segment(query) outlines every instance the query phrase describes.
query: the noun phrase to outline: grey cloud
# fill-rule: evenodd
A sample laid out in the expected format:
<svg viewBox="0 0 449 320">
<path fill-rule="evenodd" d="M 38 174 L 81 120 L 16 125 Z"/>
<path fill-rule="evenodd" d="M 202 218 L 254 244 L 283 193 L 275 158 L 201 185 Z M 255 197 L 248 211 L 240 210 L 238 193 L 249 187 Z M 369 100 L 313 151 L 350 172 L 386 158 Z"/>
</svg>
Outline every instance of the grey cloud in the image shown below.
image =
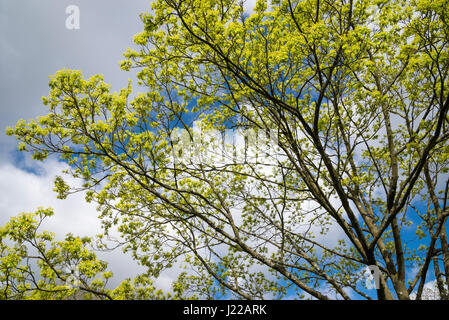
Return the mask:
<svg viewBox="0 0 449 320">
<path fill-rule="evenodd" d="M 111 84 L 114 91 L 126 86 L 128 80 L 133 74 L 121 71 L 118 65 L 126 48 L 132 45 L 132 36 L 143 29 L 138 14 L 150 10 L 150 1 L 146 0 L 70 0 L 0 0 L 0 106 L 1 110 L 0 125 L 0 160 L 8 159 L 4 153 L 15 147 L 15 140 L 3 134 L 5 127 L 14 124 L 20 118 L 28 119 L 46 113 L 41 102 L 41 97 L 48 94 L 48 76 L 63 68 L 79 69 L 87 76 L 99 73 L 105 75 L 105 81 Z M 80 8 L 80 30 L 68 30 L 65 26 L 66 14 L 64 9 L 72 3 Z"/>
</svg>

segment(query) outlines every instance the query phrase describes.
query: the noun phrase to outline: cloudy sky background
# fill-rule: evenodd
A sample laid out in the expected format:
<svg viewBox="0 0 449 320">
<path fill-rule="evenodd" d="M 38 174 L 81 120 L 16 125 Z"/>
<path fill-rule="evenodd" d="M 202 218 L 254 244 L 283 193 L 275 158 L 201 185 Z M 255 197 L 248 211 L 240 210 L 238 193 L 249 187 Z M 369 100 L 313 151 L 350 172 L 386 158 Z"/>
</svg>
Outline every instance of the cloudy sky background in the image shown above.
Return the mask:
<svg viewBox="0 0 449 320">
<path fill-rule="evenodd" d="M 0 226 L 20 212 L 34 212 L 38 206 L 54 208 L 55 214 L 43 228 L 56 233 L 57 238 L 62 238 L 67 233 L 83 236 L 93 236 L 101 231 L 94 204 L 86 204 L 82 194 L 70 196 L 65 200 L 58 200 L 52 190 L 54 177 L 64 169 L 64 164 L 51 159 L 41 163 L 31 160 L 29 155 L 17 152 L 17 141 L 12 137 L 6 136 L 5 127 L 14 125 L 20 118 L 29 119 L 46 114 L 46 108 L 42 103 L 42 97 L 48 95 L 49 90 L 48 86 L 49 76 L 64 68 L 82 70 L 85 77 L 97 74 L 103 74 L 106 83 L 110 84 L 113 90 L 119 90 L 127 85 L 128 79 L 134 79 L 134 73 L 121 71 L 118 64 L 127 47 L 133 47 L 132 36 L 143 29 L 138 13 L 150 10 L 152 0 L 0 0 L 0 143 Z M 130 264 L 132 260 L 119 251 L 101 254 L 101 258 L 109 262 L 109 266 L 116 276 L 110 285 L 116 285 L 127 277 L 131 277 L 144 270 L 135 265 Z M 66 8 L 72 4 L 80 8 L 80 30 L 70 30 L 66 28 Z M 175 269 L 158 278 L 157 284 L 165 289 L 169 289 L 170 283 L 177 273 Z M 249 0 L 246 7 L 250 8 L 255 4 L 255 0 Z"/>
<path fill-rule="evenodd" d="M 99 73 L 103 75 L 114 91 L 126 86 L 129 78 L 133 79 L 133 74 L 120 70 L 118 62 L 123 59 L 122 55 L 126 48 L 132 46 L 132 36 L 143 29 L 138 14 L 149 9 L 151 4 L 149 0 L 18 0 L 0 0 L 0 105 L 1 109 L 0 126 L 0 226 L 20 212 L 33 212 L 39 206 L 55 208 L 55 214 L 44 227 L 49 230 L 55 232 L 58 238 L 69 232 L 82 236 L 86 235 L 93 236 L 101 231 L 94 204 L 86 204 L 82 194 L 71 196 L 66 200 L 58 200 L 52 190 L 54 177 L 64 168 L 63 164 L 54 160 L 48 160 L 42 163 L 30 160 L 29 155 L 18 153 L 16 139 L 6 136 L 4 128 L 15 124 L 20 118 L 29 119 L 47 113 L 41 98 L 48 95 L 48 76 L 63 68 L 80 69 L 86 77 Z M 143 270 L 130 264 L 131 259 L 119 251 L 100 255 L 109 265 L 115 276 L 111 286 Z M 80 30 L 68 30 L 65 23 L 67 18 L 66 9 L 70 5 L 77 5 L 80 10 Z M 162 277 L 159 281 L 160 285 L 168 289 L 169 279 Z"/>
</svg>

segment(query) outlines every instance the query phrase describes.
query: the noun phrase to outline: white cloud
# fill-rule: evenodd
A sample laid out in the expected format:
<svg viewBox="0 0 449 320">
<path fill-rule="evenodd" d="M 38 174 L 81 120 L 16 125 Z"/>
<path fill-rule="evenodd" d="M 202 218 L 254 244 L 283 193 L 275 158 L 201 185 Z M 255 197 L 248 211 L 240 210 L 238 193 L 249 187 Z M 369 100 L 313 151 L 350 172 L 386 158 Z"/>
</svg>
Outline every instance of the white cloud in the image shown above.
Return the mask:
<svg viewBox="0 0 449 320">
<path fill-rule="evenodd" d="M 83 193 L 75 194 L 64 200 L 57 199 L 56 194 L 53 190 L 53 180 L 62 170 L 68 168 L 66 164 L 53 160 L 49 160 L 39 165 L 38 174 L 27 171 L 7 162 L 0 165 L 0 225 L 4 225 L 10 218 L 22 212 L 34 212 L 38 206 L 53 207 L 55 214 L 42 224 L 41 231 L 45 230 L 54 232 L 57 240 L 63 239 L 65 234 L 70 233 L 80 236 L 94 236 L 101 233 L 101 224 L 94 204 L 85 202 Z M 110 270 L 114 272 L 114 278 L 109 282 L 112 288 L 128 277 L 133 277 L 145 270 L 134 262 L 129 254 L 125 254 L 118 249 L 113 251 L 98 253 L 99 258 L 108 262 Z M 67 179 L 70 184 L 78 183 L 72 178 L 72 180 Z"/>
<path fill-rule="evenodd" d="M 53 190 L 53 178 L 65 168 L 65 164 L 52 160 L 44 163 L 41 167 L 39 175 L 19 168 L 10 163 L 3 163 L 0 167 L 0 211 L 1 209 L 0 222 L 3 224 L 11 217 L 23 212 L 34 212 L 38 206 L 47 207 L 52 207 L 55 211 L 55 216 L 49 219 L 45 226 L 55 232 L 58 237 L 69 232 L 76 234 L 93 236 L 101 231 L 100 225 L 94 205 L 85 202 L 82 194 L 76 194 L 65 200 L 60 200 L 56 198 L 56 194 Z"/>
<path fill-rule="evenodd" d="M 424 287 L 423 292 L 421 298 L 423 300 L 440 300 L 440 297 L 438 289 L 436 280 L 432 281 L 430 281 L 424 284 Z M 416 289 L 414 292 L 410 294 L 410 299 L 415 301 L 416 297 Z"/>
</svg>

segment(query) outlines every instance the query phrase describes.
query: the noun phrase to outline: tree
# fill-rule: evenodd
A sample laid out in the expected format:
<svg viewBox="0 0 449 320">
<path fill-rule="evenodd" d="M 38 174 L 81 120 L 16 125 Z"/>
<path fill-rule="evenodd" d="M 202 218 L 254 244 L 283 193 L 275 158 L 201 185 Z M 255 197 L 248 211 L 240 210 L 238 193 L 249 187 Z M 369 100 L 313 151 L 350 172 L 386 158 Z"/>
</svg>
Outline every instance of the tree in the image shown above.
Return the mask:
<svg viewBox="0 0 449 320">
<path fill-rule="evenodd" d="M 133 38 L 138 50 L 127 49 L 122 69 L 138 68 L 138 84 L 146 90 L 133 96 L 131 85 L 114 93 L 99 75 L 84 80 L 80 71 L 62 70 L 51 78 L 49 96 L 43 99 L 49 114 L 28 122 L 20 121 L 6 132 L 20 140 L 19 149 L 31 152 L 38 161 L 55 154 L 70 165 L 72 177 L 83 179 L 87 200 L 98 203 L 105 232 L 117 226 L 134 258 L 147 267 L 151 278 L 178 263 L 188 268 L 173 285 L 185 296 L 254 299 L 287 297 L 408 299 L 413 291 L 420 300 L 426 281 L 435 276 L 441 298 L 446 299 L 449 280 L 449 253 L 446 228 L 448 188 L 449 30 L 449 1 L 406 0 L 345 1 L 288 0 L 258 1 L 252 14 L 246 14 L 241 1 L 154 0 L 151 13 L 140 14 L 145 29 Z M 360 283 L 360 269 L 375 265 L 381 272 L 379 287 L 375 296 Z M 62 199 L 75 190 L 57 176 L 55 188 Z M 230 144 L 232 138 L 240 142 Z"/>
<path fill-rule="evenodd" d="M 45 231 L 39 234 L 39 227 L 45 219 L 53 215 L 53 209 L 40 208 L 34 213 L 24 213 L 12 218 L 4 227 L 0 228 L 0 300 L 16 299 L 49 300 L 100 299 L 105 300 L 120 299 L 166 299 L 172 297 L 163 294 L 161 290 L 157 290 L 148 276 L 140 275 L 133 280 L 129 279 L 124 280 L 118 287 L 112 290 L 107 288 L 107 282 L 112 276 L 112 272 L 107 271 L 107 263 L 98 259 L 93 251 L 88 249 L 93 240 L 87 237 L 81 238 L 68 234 L 63 241 L 54 241 L 54 234 Z"/>
</svg>

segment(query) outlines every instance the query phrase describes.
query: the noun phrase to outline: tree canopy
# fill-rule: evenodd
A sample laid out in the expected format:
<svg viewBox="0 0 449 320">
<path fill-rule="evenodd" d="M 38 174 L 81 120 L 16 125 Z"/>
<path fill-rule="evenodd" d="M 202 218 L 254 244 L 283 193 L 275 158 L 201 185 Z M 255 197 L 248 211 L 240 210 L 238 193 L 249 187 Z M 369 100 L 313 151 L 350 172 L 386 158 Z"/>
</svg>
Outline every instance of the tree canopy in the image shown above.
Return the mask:
<svg viewBox="0 0 449 320">
<path fill-rule="evenodd" d="M 297 0 L 258 0 L 252 13 L 247 13 L 242 2 L 233 0 L 154 0 L 150 11 L 141 14 L 143 31 L 134 36 L 135 49 L 127 49 L 121 69 L 137 69 L 139 93 L 133 93 L 131 84 L 114 93 L 99 74 L 85 79 L 80 71 L 63 69 L 50 78 L 50 94 L 42 100 L 48 113 L 34 120 L 20 121 L 6 132 L 19 140 L 19 150 L 29 152 L 39 161 L 55 154 L 72 169 L 64 173 L 83 180 L 82 189 L 66 184 L 63 173 L 55 179 L 55 189 L 61 199 L 83 190 L 87 200 L 97 203 L 105 233 L 116 227 L 123 237 L 122 247 L 147 269 L 146 282 L 172 267 L 185 267 L 173 285 L 177 297 L 265 299 L 294 298 L 338 299 L 409 299 L 412 293 L 420 300 L 427 280 L 436 279 L 439 296 L 448 300 L 449 256 L 446 228 L 448 209 L 449 114 L 449 2 L 445 0 Z M 378 290 L 368 291 L 360 277 L 366 266 L 377 266 L 381 272 Z M 47 250 L 65 250 L 66 244 L 77 251 L 83 240 L 71 237 Z M 89 273 L 103 272 L 103 265 L 87 252 L 84 262 L 91 264 Z M 13 221 L 6 230 L 15 230 L 13 226 L 31 217 L 24 215 Z M 53 274 L 43 288 L 55 285 Z M 145 297 L 158 296 L 152 288 Z M 99 279 L 93 290 L 104 287 Z M 19 239 L 31 240 L 28 233 Z M 2 271 L 2 282 L 9 282 Z M 47 240 L 47 233 L 37 239 Z M 3 249 L 1 259 L 10 249 Z M 17 231 L 1 231 L 12 235 Z M 45 278 L 47 266 L 41 272 Z"/>
</svg>

